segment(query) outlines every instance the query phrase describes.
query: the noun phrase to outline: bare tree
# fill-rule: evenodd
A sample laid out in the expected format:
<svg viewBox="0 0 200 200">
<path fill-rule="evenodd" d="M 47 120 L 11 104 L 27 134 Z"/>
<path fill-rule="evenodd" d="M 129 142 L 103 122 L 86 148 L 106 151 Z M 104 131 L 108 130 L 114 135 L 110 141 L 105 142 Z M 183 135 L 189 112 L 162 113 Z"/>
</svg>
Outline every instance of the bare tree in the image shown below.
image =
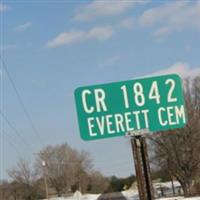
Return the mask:
<svg viewBox="0 0 200 200">
<path fill-rule="evenodd" d="M 10 199 L 9 188 L 9 183 L 6 181 L 1 181 L 0 184 L 0 200 L 9 200 Z"/>
<path fill-rule="evenodd" d="M 92 163 L 92 161 L 89 154 L 87 152 L 83 151 L 79 153 L 77 151 L 76 155 L 76 159 L 74 156 L 75 160 L 73 168 L 74 166 L 75 183 L 76 189 L 77 189 L 83 193 L 85 193 L 88 189 L 90 181 L 89 174 L 93 166 Z"/>
<path fill-rule="evenodd" d="M 62 196 L 60 195 L 67 192 L 71 189 L 71 187 L 77 183 L 77 181 L 80 186 L 80 181 L 83 176 L 83 172 L 87 171 L 90 165 L 91 161 L 86 153 L 80 153 L 74 149 L 73 149 L 67 144 L 61 144 L 63 145 L 49 146 L 45 148 L 40 152 L 38 162 L 37 160 L 37 165 L 41 172 L 42 165 L 41 167 L 42 160 L 46 162 L 46 173 L 48 182 L 50 186 L 56 190 L 58 196 Z"/>
<path fill-rule="evenodd" d="M 90 192 L 95 193 L 104 193 L 109 187 L 109 182 L 108 178 L 105 178 L 100 172 L 96 171 L 92 171 L 90 174 Z"/>
<path fill-rule="evenodd" d="M 188 122 L 184 128 L 173 130 L 168 131 L 164 133 L 160 133 L 155 137 L 151 138 L 154 143 L 154 158 L 157 162 L 157 166 L 159 166 L 164 169 L 168 169 L 169 173 L 177 179 L 180 183 L 183 189 L 185 197 L 192 195 L 192 188 L 194 184 L 196 177 L 200 177 L 200 124 L 200 76 L 195 79 L 190 81 L 188 79 L 185 83 L 185 97 L 187 114 Z"/>
<path fill-rule="evenodd" d="M 12 194 L 14 199 L 18 199 L 18 198 L 22 199 L 31 200 L 36 198 L 37 196 L 37 185 L 35 184 L 37 179 L 37 175 L 36 174 L 32 168 L 30 164 L 31 163 L 25 160 L 21 159 L 18 161 L 17 166 L 7 172 L 13 181 L 10 185 L 9 190 L 10 188 L 10 193 Z"/>
</svg>

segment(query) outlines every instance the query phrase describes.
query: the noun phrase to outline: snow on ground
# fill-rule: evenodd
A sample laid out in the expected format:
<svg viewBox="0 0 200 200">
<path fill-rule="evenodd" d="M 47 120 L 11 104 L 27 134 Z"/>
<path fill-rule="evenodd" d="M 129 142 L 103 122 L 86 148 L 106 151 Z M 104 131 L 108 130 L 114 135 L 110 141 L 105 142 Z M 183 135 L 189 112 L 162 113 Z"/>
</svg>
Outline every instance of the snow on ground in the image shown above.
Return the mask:
<svg viewBox="0 0 200 200">
<path fill-rule="evenodd" d="M 125 199 L 132 200 L 137 200 L 138 198 L 138 191 L 136 190 L 125 190 L 127 191 L 122 191 L 122 194 L 127 198 Z"/>
<path fill-rule="evenodd" d="M 51 198 L 48 200 L 95 200 L 101 195 L 99 194 L 84 194 L 86 195 L 77 196 L 63 197 L 59 197 Z M 44 200 L 46 200 L 45 198 Z"/>
<path fill-rule="evenodd" d="M 200 200 L 200 197 L 193 197 L 189 198 L 179 197 L 173 197 L 169 198 L 160 198 L 157 200 Z"/>
<path fill-rule="evenodd" d="M 74 196 L 76 195 L 69 197 L 58 197 L 48 199 L 50 200 L 97 200 L 100 195 L 101 194 L 84 194 L 86 195 Z M 136 190 L 127 190 L 122 192 L 123 196 L 125 196 L 127 200 L 138 200 L 139 198 L 138 199 L 138 194 Z M 200 197 L 193 197 L 189 198 L 179 197 L 173 197 L 169 198 L 160 198 L 156 200 L 200 200 Z"/>
<path fill-rule="evenodd" d="M 172 187 L 172 182 L 166 182 L 162 183 L 154 183 L 154 187 L 161 187 L 159 186 L 170 188 Z M 180 187 L 181 186 L 179 182 L 178 181 L 174 181 L 174 187 Z"/>
<path fill-rule="evenodd" d="M 100 195 L 90 194 L 86 194 L 88 195 L 84 195 L 82 196 L 78 199 L 73 196 L 71 197 L 59 197 L 51 198 L 48 200 L 96 200 L 99 196 Z M 160 198 L 157 200 L 200 200 L 200 197 L 192 197 L 188 198 L 180 197 L 170 197 L 172 198 L 166 197 L 168 198 Z M 133 195 L 130 195 L 130 194 L 129 192 L 128 196 L 129 195 L 131 196 L 129 196 L 128 200 L 138 200 L 138 195 L 135 193 L 133 193 Z M 127 194 L 126 194 L 123 196 L 128 197 L 126 196 Z M 124 195 L 124 192 L 123 193 Z"/>
<path fill-rule="evenodd" d="M 122 193 L 127 199 L 128 200 L 138 200 L 138 192 L 135 190 L 126 190 L 128 191 L 123 191 Z M 200 197 L 193 197 L 189 198 L 179 197 L 173 197 L 169 198 L 170 197 L 166 198 L 159 198 L 156 200 L 200 200 Z M 165 183 L 165 186 L 172 184 L 169 182 L 170 183 Z M 179 185 L 179 183 L 176 184 Z"/>
</svg>

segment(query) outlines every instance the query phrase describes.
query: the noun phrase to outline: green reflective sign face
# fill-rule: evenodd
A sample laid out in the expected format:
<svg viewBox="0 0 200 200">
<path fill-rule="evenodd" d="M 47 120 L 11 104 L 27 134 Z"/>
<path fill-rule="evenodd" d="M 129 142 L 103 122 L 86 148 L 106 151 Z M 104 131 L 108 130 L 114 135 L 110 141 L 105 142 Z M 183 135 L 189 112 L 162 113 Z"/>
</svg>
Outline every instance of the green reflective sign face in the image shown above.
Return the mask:
<svg viewBox="0 0 200 200">
<path fill-rule="evenodd" d="M 148 129 L 152 132 L 183 127 L 186 123 L 186 119 L 183 94 L 182 89 L 182 82 L 179 76 L 174 74 L 161 76 L 132 80 L 106 84 L 83 87 L 76 89 L 75 96 L 78 118 L 81 137 L 85 140 L 91 140 L 125 135 L 126 132 L 143 129 Z"/>
</svg>

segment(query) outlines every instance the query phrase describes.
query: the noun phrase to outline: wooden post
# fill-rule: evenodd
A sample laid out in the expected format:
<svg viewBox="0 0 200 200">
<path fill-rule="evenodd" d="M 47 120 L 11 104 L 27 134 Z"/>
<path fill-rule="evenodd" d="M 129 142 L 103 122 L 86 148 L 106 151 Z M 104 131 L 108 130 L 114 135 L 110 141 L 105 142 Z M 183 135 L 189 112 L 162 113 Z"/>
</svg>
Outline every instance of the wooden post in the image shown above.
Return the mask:
<svg viewBox="0 0 200 200">
<path fill-rule="evenodd" d="M 147 151 L 146 140 L 145 142 L 145 137 L 141 136 L 133 136 L 131 139 L 132 150 L 133 152 L 133 157 L 135 162 L 135 166 L 137 181 L 138 188 L 140 200 L 154 200 L 155 198 L 154 199 L 153 185 L 151 179 L 149 161 Z"/>
</svg>

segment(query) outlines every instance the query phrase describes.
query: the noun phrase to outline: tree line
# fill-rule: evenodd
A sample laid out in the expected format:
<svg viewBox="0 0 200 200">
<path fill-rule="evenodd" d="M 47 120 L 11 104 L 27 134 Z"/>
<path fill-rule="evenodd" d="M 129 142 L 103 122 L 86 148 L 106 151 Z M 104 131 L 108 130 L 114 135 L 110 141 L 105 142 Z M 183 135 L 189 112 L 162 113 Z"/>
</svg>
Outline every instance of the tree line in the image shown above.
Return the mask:
<svg viewBox="0 0 200 200">
<path fill-rule="evenodd" d="M 120 191 L 125 188 L 129 188 L 134 180 L 135 180 L 135 176 L 131 176 L 127 178 L 107 177 L 103 176 L 99 171 L 94 170 L 93 163 L 89 153 L 82 151 L 80 152 L 66 144 L 57 145 L 53 146 L 49 145 L 43 149 L 36 155 L 36 159 L 35 163 L 30 163 L 29 161 L 22 159 L 19 160 L 15 167 L 7 171 L 11 181 L 2 181 L 0 184 L 0 200 L 29 200 L 42 199 L 46 198 L 46 189 L 48 189 L 48 196 L 66 196 L 71 194 L 78 190 L 82 193 L 104 193 L 109 192 Z"/>
<path fill-rule="evenodd" d="M 24 159 L 20 159 L 15 167 L 7 172 L 12 181 L 9 182 L 2 182 L 0 187 L 2 199 L 26 200 L 41 199 L 46 197 L 46 189 L 48 189 L 49 195 L 55 195 L 60 196 L 66 194 L 71 193 L 77 190 L 81 191 L 83 193 L 88 192 L 95 193 L 99 193 L 103 191 L 107 188 L 108 184 L 108 180 L 101 173 L 94 170 L 90 156 L 87 152 L 82 151 L 80 152 L 72 148 L 67 144 L 63 144 L 59 145 L 54 146 L 50 145 L 46 147 L 37 154 L 35 163 L 32 164 Z M 45 185 L 45 178 L 46 180 L 46 188 Z"/>
</svg>

